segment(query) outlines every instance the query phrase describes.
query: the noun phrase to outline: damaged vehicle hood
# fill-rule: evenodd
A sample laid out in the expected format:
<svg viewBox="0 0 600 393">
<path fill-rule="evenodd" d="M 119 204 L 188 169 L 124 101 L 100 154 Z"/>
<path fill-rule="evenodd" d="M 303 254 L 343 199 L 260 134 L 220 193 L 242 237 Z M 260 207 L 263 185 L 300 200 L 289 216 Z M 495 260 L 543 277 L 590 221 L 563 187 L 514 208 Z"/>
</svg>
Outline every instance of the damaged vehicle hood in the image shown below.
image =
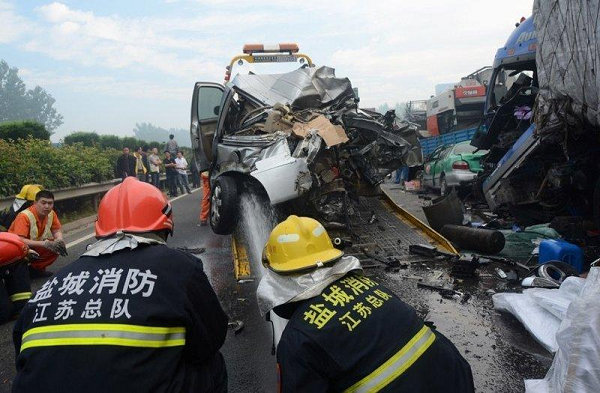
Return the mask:
<svg viewBox="0 0 600 393">
<path fill-rule="evenodd" d="M 355 97 L 350 80 L 346 78 L 336 78 L 334 68 L 324 66 L 317 68 L 302 68 L 288 73 L 259 75 L 255 74 L 238 75 L 229 83 L 267 105 L 273 105 L 277 103 L 288 104 L 293 108 L 304 109 L 312 108 L 317 109 L 326 107 L 345 99 Z"/>
<path fill-rule="evenodd" d="M 232 102 L 224 119 L 217 150 L 217 172 L 222 173 L 229 171 L 244 172 L 259 180 L 274 205 L 301 197 L 326 221 L 339 221 L 350 209 L 348 200 L 358 201 L 358 196 L 378 196 L 377 186 L 392 172 L 402 166 L 419 166 L 423 161 L 416 125 L 399 120 L 393 110 L 383 114 L 361 110 L 358 106 L 358 99 L 348 78 L 337 78 L 333 68 L 323 66 L 318 68 L 302 68 L 285 74 L 257 75 L 237 75 L 228 86 L 237 94 L 230 94 Z"/>
</svg>

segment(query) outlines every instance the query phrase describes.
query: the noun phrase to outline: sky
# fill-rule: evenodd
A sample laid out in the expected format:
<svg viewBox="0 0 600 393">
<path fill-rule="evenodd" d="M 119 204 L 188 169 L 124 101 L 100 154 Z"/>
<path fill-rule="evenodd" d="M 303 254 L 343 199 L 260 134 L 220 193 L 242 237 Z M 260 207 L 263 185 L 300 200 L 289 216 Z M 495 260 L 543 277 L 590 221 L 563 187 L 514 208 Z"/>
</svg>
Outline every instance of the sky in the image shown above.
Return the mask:
<svg viewBox="0 0 600 393">
<path fill-rule="evenodd" d="M 30 89 L 39 84 L 57 100 L 55 107 L 64 117 L 64 124 L 55 131 L 52 140 L 57 141 L 74 131 L 94 131 L 102 134 L 131 135 L 135 123 L 148 122 L 164 128 L 189 128 L 191 98 L 194 81 L 222 82 L 226 66 L 232 57 L 240 53 L 244 43 L 265 43 L 294 42 L 318 65 L 327 65 L 336 69 L 336 75 L 350 78 L 354 87 L 358 87 L 363 107 L 377 107 L 382 104 L 429 98 L 434 93 L 435 84 L 453 82 L 485 65 L 491 65 L 496 50 L 503 45 L 520 18 L 531 14 L 533 0 L 487 0 L 369 1 L 347 0 L 342 1 L 200 0 L 137 0 L 69 1 L 55 2 L 22 0 L 14 1 L 0 0 L 0 58 L 19 69 L 19 74 Z M 290 69 L 290 64 L 282 66 L 282 72 Z"/>
</svg>

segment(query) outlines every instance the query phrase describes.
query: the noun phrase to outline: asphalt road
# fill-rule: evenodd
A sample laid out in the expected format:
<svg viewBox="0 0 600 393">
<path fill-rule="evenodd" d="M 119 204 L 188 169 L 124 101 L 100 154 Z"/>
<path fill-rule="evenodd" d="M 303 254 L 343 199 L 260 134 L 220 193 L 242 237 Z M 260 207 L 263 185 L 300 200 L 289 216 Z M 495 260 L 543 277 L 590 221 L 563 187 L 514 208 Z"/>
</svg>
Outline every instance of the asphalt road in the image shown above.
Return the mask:
<svg viewBox="0 0 600 393">
<path fill-rule="evenodd" d="M 448 299 L 433 291 L 417 288 L 417 280 L 450 280 L 447 263 L 432 260 L 413 264 L 406 270 L 393 270 L 377 267 L 367 269 L 366 273 L 374 277 L 415 308 L 420 316 L 433 322 L 441 332 L 451 340 L 471 365 L 477 391 L 516 392 L 523 391 L 523 378 L 542 378 L 551 362 L 551 356 L 540 347 L 514 318 L 494 311 L 488 290 L 506 290 L 490 272 L 482 271 L 478 279 L 460 280 L 457 284 L 461 290 L 472 295 L 468 300 Z M 230 392 L 273 392 L 276 386 L 275 358 L 271 355 L 272 337 L 271 325 L 259 316 L 255 295 L 258 280 L 249 280 L 239 284 L 234 278 L 229 236 L 214 235 L 209 227 L 200 227 L 198 221 L 201 190 L 192 194 L 174 200 L 175 228 L 174 236 L 169 240 L 169 246 L 196 249 L 223 307 L 233 321 L 241 321 L 244 327 L 236 333 L 230 329 L 222 350 L 227 364 Z M 14 374 L 14 352 L 11 335 L 13 322 L 0 326 L 0 392 L 9 391 Z M 55 271 L 69 264 L 85 251 L 85 247 L 94 241 L 92 227 L 67 234 L 66 240 L 69 245 L 69 257 L 59 259 L 50 269 Z M 245 231 L 250 233 L 265 232 L 256 219 L 252 219 Z M 45 281 L 38 279 L 32 284 L 35 292 Z M 253 263 L 253 275 L 259 276 L 261 267 Z M 257 240 L 251 249 L 259 253 L 258 245 L 264 240 Z M 250 206 L 251 218 L 255 218 L 257 211 Z M 410 203 L 406 196 L 399 202 Z M 382 231 L 380 242 L 385 237 Z"/>
<path fill-rule="evenodd" d="M 229 380 L 229 390 L 233 392 L 263 392 L 274 391 L 276 386 L 276 374 L 275 357 L 271 356 L 272 334 L 270 324 L 260 317 L 255 299 L 256 281 L 238 284 L 234 278 L 229 236 L 219 236 L 214 234 L 209 227 L 200 227 L 198 217 L 202 190 L 197 190 L 193 193 L 179 198 L 173 201 L 175 224 L 174 236 L 167 243 L 173 247 L 186 247 L 192 249 L 205 248 L 204 252 L 197 254 L 203 261 L 205 270 L 221 302 L 222 306 L 229 316 L 231 321 L 242 321 L 244 326 L 237 334 L 230 328 L 225 344 L 221 349 L 227 364 Z M 14 321 L 0 326 L 0 392 L 10 392 L 12 380 L 15 374 L 14 359 L 14 348 L 12 344 L 12 330 Z M 65 239 L 69 246 L 69 256 L 60 258 L 50 267 L 50 271 L 56 271 L 74 261 L 84 252 L 87 245 L 94 242 L 93 227 L 91 226 L 66 234 Z M 33 282 L 33 291 L 37 290 L 46 280 L 38 279 Z"/>
</svg>

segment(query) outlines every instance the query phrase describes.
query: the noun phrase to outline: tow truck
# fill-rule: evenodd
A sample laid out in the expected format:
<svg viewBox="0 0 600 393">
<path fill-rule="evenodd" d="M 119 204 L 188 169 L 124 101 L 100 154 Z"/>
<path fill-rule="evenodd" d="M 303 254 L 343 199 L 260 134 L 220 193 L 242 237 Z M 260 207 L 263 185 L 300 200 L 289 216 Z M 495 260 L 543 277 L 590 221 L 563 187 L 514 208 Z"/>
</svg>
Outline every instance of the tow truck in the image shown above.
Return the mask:
<svg viewBox="0 0 600 393">
<path fill-rule="evenodd" d="M 282 44 L 271 46 L 253 44 L 244 46 L 242 55 L 235 56 L 226 68 L 225 83 L 199 82 L 195 84 L 192 102 L 190 133 L 196 162 L 200 171 L 209 170 L 211 193 L 210 227 L 216 234 L 231 234 L 236 228 L 242 195 L 248 194 L 264 199 L 265 204 L 285 206 L 290 213 L 301 211 L 306 215 L 320 217 L 327 222 L 343 222 L 360 195 L 376 195 L 378 186 L 386 176 L 402 165 L 420 165 L 422 160 L 415 127 L 398 119 L 393 110 L 384 115 L 359 108 L 356 94 L 349 79 L 336 76 L 333 68 L 325 66 L 316 67 L 308 55 L 300 54 L 297 44 Z M 301 67 L 286 73 L 238 73 L 231 79 L 233 66 L 247 63 L 299 62 Z"/>
<path fill-rule="evenodd" d="M 446 240 L 423 222 L 393 202 L 387 194 L 383 193 L 382 198 L 374 198 L 360 197 L 359 210 L 358 214 L 348 222 L 346 228 L 332 231 L 339 245 L 353 243 L 352 249 L 365 261 L 372 264 L 384 264 L 390 261 L 402 261 L 410 258 L 405 244 L 421 243 L 438 245 L 441 250 L 451 253 L 457 253 L 456 249 Z M 231 85 L 230 93 L 226 93 L 231 80 L 233 70 L 236 65 L 293 62 L 301 63 L 301 67 L 316 67 L 308 55 L 300 54 L 298 45 L 288 43 L 276 45 L 250 44 L 244 45 L 242 54 L 233 57 L 225 71 L 224 84 L 201 82 L 195 83 L 192 101 L 192 110 L 190 131 L 195 158 L 200 170 L 214 169 L 214 157 L 217 153 L 217 138 L 215 132 L 226 117 L 219 115 L 228 109 L 228 98 L 230 94 L 244 94 L 248 92 L 235 90 L 236 86 Z M 260 255 L 253 255 L 251 250 L 239 231 L 235 231 L 235 226 L 226 229 L 211 221 L 215 233 L 227 234 L 232 233 L 232 244 L 236 277 L 242 279 L 252 276 L 252 270 L 260 267 Z M 222 181 L 228 176 L 219 176 L 211 182 L 211 216 L 223 214 L 222 206 L 230 201 L 222 199 L 224 194 L 232 191 L 228 181 Z M 281 191 L 286 188 L 285 181 L 278 173 L 272 172 L 267 180 L 252 174 L 253 181 L 261 181 L 266 189 L 274 180 L 278 190 L 267 193 L 272 202 L 277 195 L 276 203 L 288 197 L 282 196 Z M 286 166 L 291 157 L 287 156 L 288 160 L 275 165 L 276 171 Z M 235 166 L 233 161 L 227 164 L 230 168 Z M 250 149 L 249 145 L 235 149 Z M 234 218 L 237 222 L 240 218 L 236 212 Z M 241 172 L 233 175 L 242 176 Z M 379 225 L 372 225 L 375 220 Z M 254 97 L 245 97 L 250 100 Z M 383 227 L 385 232 L 380 233 Z"/>
</svg>

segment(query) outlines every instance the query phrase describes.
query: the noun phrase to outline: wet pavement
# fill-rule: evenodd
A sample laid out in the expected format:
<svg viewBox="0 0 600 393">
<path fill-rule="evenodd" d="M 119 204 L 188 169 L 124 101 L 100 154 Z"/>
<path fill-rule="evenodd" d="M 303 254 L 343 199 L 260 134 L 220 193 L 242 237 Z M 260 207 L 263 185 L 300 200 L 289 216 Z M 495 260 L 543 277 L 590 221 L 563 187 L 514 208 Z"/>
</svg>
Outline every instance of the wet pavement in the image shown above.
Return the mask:
<svg viewBox="0 0 600 393">
<path fill-rule="evenodd" d="M 542 378 L 551 363 L 551 355 L 537 344 L 513 317 L 494 311 L 488 289 L 499 291 L 509 287 L 495 277 L 491 265 L 482 269 L 478 278 L 456 280 L 448 274 L 449 267 L 447 262 L 424 257 L 416 258 L 408 256 L 406 268 L 389 268 L 381 264 L 369 262 L 366 272 L 394 291 L 402 299 L 416 308 L 419 314 L 436 325 L 438 330 L 450 339 L 472 366 L 477 391 L 512 392 L 524 391 L 523 378 Z M 232 321 L 241 321 L 244 327 L 236 333 L 230 329 L 222 350 L 227 364 L 229 379 L 229 390 L 233 392 L 274 392 L 276 385 L 275 357 L 271 355 L 272 341 L 271 326 L 259 315 L 255 294 L 261 267 L 253 257 L 251 280 L 238 283 L 234 277 L 229 236 L 214 235 L 209 227 L 198 227 L 199 206 L 201 191 L 174 201 L 175 232 L 168 244 L 173 247 L 185 247 L 196 250 L 203 261 L 208 276 L 223 306 Z M 13 322 L 0 327 L 0 391 L 9 391 L 14 372 L 14 350 L 12 346 L 11 331 Z M 418 281 L 451 285 L 458 291 L 469 293 L 470 297 L 444 297 L 437 292 L 416 287 Z M 56 270 L 74 261 L 94 239 L 91 238 L 69 248 L 70 257 L 59 259 L 52 269 Z M 408 210 L 421 209 L 416 195 L 402 195 L 398 189 L 394 197 Z M 89 227 L 67 236 L 67 244 L 88 235 L 93 230 Z M 265 228 L 250 227 L 248 231 L 254 233 L 265 232 Z M 256 250 L 264 237 L 261 233 L 261 238 L 248 247 Z M 44 280 L 35 280 L 34 289 L 39 288 Z M 375 226 L 389 219 L 383 217 Z M 393 238 L 393 231 L 385 234 Z"/>
<path fill-rule="evenodd" d="M 187 247 L 193 249 L 206 248 L 204 252 L 197 254 L 202 260 L 208 276 L 221 302 L 222 306 L 232 320 L 242 320 L 245 326 L 237 335 L 230 329 L 222 351 L 227 365 L 229 380 L 229 392 L 267 392 L 274 391 L 276 386 L 276 364 L 274 356 L 271 356 L 272 336 L 270 324 L 260 317 L 255 299 L 256 281 L 238 284 L 234 278 L 229 236 L 221 236 L 213 234 L 209 227 L 198 227 L 199 207 L 202 191 L 197 191 L 173 202 L 175 222 L 174 236 L 167 242 L 172 247 Z M 14 348 L 12 344 L 12 329 L 14 321 L 0 326 L 0 392 L 9 392 L 15 372 L 14 363 Z M 75 261 L 94 240 L 91 238 L 69 248 L 69 257 L 59 258 L 50 270 L 55 271 Z M 66 236 L 67 244 L 93 233 L 92 227 L 88 226 Z M 33 282 L 33 291 L 37 290 L 46 280 L 38 279 Z"/>
<path fill-rule="evenodd" d="M 524 391 L 523 379 L 542 378 L 552 362 L 552 355 L 536 342 L 513 316 L 495 311 L 492 302 L 492 293 L 507 291 L 520 291 L 519 287 L 497 277 L 494 271 L 495 267 L 507 268 L 493 263 L 479 268 L 476 277 L 458 279 L 451 276 L 449 262 L 438 259 L 431 259 L 423 263 L 412 264 L 406 269 L 369 269 L 368 273 L 378 278 L 402 299 L 414 307 L 423 318 L 433 322 L 439 330 L 451 340 L 471 365 L 477 391 L 489 392 L 519 392 Z M 414 215 L 427 223 L 421 208 L 426 201 L 411 192 L 404 192 L 398 185 L 386 184 L 386 188 L 393 200 Z M 417 281 L 452 288 L 467 295 L 446 298 L 438 292 L 417 287 Z"/>
</svg>

